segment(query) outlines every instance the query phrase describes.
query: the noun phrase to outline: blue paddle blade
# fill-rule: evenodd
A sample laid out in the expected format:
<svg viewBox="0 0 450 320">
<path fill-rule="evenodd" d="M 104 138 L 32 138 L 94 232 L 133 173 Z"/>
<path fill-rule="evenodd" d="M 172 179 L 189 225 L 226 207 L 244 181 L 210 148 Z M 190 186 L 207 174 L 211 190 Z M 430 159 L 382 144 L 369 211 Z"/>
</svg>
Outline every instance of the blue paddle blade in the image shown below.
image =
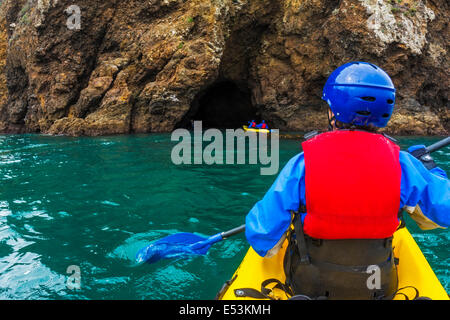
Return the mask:
<svg viewBox="0 0 450 320">
<path fill-rule="evenodd" d="M 139 251 L 136 256 L 136 261 L 139 263 L 144 262 L 153 263 L 163 259 L 167 259 L 185 256 L 188 255 L 205 255 L 211 246 L 222 238 L 218 239 L 217 235 L 207 238 L 190 233 L 179 233 L 177 234 L 171 235 L 156 241 Z"/>
</svg>

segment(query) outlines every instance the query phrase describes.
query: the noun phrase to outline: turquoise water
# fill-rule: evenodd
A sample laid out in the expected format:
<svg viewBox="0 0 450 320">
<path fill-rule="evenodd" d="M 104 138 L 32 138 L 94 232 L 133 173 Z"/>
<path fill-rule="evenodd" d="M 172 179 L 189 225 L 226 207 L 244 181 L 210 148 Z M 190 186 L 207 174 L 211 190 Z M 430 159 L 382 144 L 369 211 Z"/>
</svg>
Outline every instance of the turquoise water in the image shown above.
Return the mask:
<svg viewBox="0 0 450 320">
<path fill-rule="evenodd" d="M 0 299 L 213 299 L 225 280 L 229 279 L 244 256 L 248 246 L 242 235 L 217 244 L 205 256 L 186 259 L 161 261 L 155 264 L 134 265 L 134 256 L 137 250 L 154 240 L 178 232 L 194 232 L 208 236 L 243 224 L 246 213 L 264 194 L 277 176 L 261 176 L 259 165 L 187 166 L 174 166 L 169 158 L 174 145 L 168 134 L 90 138 L 76 138 L 35 135 L 0 136 Z M 450 274 L 449 233 L 444 230 L 422 232 L 408 219 L 408 227 L 448 292 L 450 288 Z M 300 141 L 282 140 L 280 144 L 281 166 L 300 150 Z M 81 273 L 81 288 L 73 291 L 67 287 L 68 277 L 67 268 L 72 265 L 79 266 Z M 449 148 L 434 154 L 436 160 L 449 174 L 450 170 Z M 440 138 L 398 138 L 402 147 L 419 143 L 430 144 Z"/>
</svg>

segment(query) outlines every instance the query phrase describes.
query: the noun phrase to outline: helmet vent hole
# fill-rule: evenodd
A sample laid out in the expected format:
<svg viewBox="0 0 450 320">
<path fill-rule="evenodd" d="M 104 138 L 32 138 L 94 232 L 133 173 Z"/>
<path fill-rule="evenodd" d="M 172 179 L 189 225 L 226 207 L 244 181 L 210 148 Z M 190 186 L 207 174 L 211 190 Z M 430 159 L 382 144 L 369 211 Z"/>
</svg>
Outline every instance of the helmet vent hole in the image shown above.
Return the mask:
<svg viewBox="0 0 450 320">
<path fill-rule="evenodd" d="M 375 97 L 367 96 L 365 97 L 360 98 L 365 101 L 373 102 L 377 100 L 376 99 Z"/>
<path fill-rule="evenodd" d="M 387 102 L 388 104 L 392 104 L 395 102 L 391 99 L 388 99 Z"/>
<path fill-rule="evenodd" d="M 366 116 L 370 116 L 371 114 L 371 112 L 369 111 L 357 111 L 356 113 L 359 115 Z"/>
<path fill-rule="evenodd" d="M 388 118 L 390 115 L 387 113 L 385 113 L 381 116 L 384 118 Z"/>
</svg>

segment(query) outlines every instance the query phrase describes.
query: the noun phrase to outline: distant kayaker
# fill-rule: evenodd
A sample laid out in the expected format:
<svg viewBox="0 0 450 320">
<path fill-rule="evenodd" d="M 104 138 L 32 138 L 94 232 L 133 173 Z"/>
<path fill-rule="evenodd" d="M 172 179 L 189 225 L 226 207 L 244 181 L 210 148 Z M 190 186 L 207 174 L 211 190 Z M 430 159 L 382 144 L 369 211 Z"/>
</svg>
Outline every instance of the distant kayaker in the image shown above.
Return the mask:
<svg viewBox="0 0 450 320">
<path fill-rule="evenodd" d="M 249 123 L 248 129 L 249 128 L 256 128 L 257 125 L 256 124 L 255 120 L 251 120 Z"/>
<path fill-rule="evenodd" d="M 363 62 L 351 62 L 340 67 L 331 74 L 324 88 L 323 98 L 328 104 L 329 132 L 312 136 L 303 143 L 303 151 L 289 161 L 265 196 L 255 205 L 246 217 L 246 237 L 253 248 L 261 257 L 270 257 L 277 253 L 287 237 L 289 242 L 284 261 L 287 284 L 295 294 L 313 298 L 344 299 L 392 299 L 397 289 L 396 261 L 393 256 L 392 237 L 399 226 L 401 212 L 405 209 L 422 229 L 447 228 L 450 224 L 450 183 L 444 171 L 438 168 L 430 156 L 423 157 L 425 146 L 410 147 L 410 153 L 402 151 L 392 139 L 387 136 L 377 133 L 377 129 L 385 127 L 390 119 L 394 108 L 396 91 L 390 77 L 378 66 Z M 378 271 L 379 281 L 370 286 L 368 281 L 372 270 Z"/>
<path fill-rule="evenodd" d="M 268 127 L 266 123 L 265 124 L 265 120 L 262 120 L 262 122 L 256 126 L 256 128 L 261 129 L 268 129 Z"/>
</svg>

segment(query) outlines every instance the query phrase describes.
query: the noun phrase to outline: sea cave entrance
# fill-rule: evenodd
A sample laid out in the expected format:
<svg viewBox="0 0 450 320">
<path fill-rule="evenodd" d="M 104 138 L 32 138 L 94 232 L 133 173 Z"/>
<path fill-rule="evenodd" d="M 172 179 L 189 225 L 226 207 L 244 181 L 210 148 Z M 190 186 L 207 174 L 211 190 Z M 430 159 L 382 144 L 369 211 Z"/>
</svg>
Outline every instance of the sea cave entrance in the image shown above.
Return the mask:
<svg viewBox="0 0 450 320">
<path fill-rule="evenodd" d="M 260 121 L 255 108 L 252 103 L 249 88 L 243 88 L 232 81 L 219 81 L 212 85 L 202 92 L 197 95 L 192 104 L 189 112 L 179 127 L 191 127 L 192 121 L 202 121 L 204 128 L 217 128 L 221 129 L 230 128 L 238 128 L 246 125 L 248 121 L 253 120 Z"/>
</svg>

